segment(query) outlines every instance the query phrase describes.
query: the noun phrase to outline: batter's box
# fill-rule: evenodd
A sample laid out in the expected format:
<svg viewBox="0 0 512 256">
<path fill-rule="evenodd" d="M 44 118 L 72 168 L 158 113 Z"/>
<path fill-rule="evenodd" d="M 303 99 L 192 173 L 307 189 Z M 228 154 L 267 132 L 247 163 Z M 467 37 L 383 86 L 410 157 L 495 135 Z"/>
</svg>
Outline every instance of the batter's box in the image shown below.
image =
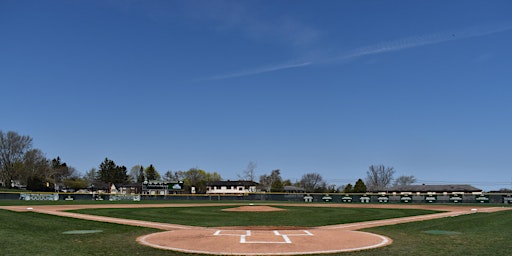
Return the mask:
<svg viewBox="0 0 512 256">
<path fill-rule="evenodd" d="M 313 234 L 306 230 L 288 230 L 280 231 L 276 230 L 272 231 L 256 230 L 218 230 L 213 234 L 216 236 L 240 236 L 240 243 L 252 243 L 275 244 L 291 244 L 292 242 L 289 236 L 313 236 Z"/>
</svg>

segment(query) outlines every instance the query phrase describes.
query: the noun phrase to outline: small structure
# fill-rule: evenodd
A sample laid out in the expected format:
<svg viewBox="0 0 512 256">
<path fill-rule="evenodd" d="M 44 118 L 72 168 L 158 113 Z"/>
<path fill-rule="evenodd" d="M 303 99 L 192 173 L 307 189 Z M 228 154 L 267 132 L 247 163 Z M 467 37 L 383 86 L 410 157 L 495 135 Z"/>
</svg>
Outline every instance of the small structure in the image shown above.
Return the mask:
<svg viewBox="0 0 512 256">
<path fill-rule="evenodd" d="M 160 195 L 175 194 L 182 193 L 184 188 L 184 184 L 183 181 L 144 181 L 142 184 L 142 194 L 151 195 Z"/>
<path fill-rule="evenodd" d="M 231 181 L 218 181 L 208 182 L 206 185 L 206 194 L 241 194 L 252 193 L 256 192 L 256 190 L 258 183 L 251 181 Z"/>
<path fill-rule="evenodd" d="M 304 193 L 306 192 L 304 188 L 299 187 L 295 186 L 284 186 L 284 192 L 287 193 Z"/>
</svg>

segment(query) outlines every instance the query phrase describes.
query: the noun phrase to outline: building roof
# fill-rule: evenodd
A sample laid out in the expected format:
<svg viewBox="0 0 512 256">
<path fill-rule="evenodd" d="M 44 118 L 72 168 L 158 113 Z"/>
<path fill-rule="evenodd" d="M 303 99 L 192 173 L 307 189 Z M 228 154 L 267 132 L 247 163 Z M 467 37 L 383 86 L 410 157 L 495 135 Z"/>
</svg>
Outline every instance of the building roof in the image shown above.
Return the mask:
<svg viewBox="0 0 512 256">
<path fill-rule="evenodd" d="M 259 184 L 253 181 L 231 181 L 227 180 L 229 181 L 217 181 L 207 182 L 206 185 L 209 186 L 242 186 L 247 187 L 252 186 L 256 186 Z"/>
<path fill-rule="evenodd" d="M 300 187 L 294 186 L 284 186 L 284 191 L 286 192 L 297 191 L 304 192 L 305 190 L 305 189 Z"/>
<path fill-rule="evenodd" d="M 392 192 L 482 192 L 482 190 L 467 184 L 459 184 L 437 185 L 428 185 L 422 184 L 424 185 L 412 185 L 396 187 L 391 188 L 387 191 Z"/>
</svg>

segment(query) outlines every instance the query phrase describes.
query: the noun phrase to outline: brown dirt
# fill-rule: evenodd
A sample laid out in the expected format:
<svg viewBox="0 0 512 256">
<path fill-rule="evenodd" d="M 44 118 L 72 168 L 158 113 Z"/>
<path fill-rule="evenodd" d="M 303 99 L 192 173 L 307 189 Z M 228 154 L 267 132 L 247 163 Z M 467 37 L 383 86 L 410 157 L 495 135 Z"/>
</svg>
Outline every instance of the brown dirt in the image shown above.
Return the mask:
<svg viewBox="0 0 512 256">
<path fill-rule="evenodd" d="M 287 209 L 283 209 L 269 206 L 255 205 L 252 205 L 248 206 L 241 206 L 233 208 L 227 208 L 222 210 L 224 211 L 243 212 L 267 212 L 280 211 L 284 211 Z"/>
</svg>

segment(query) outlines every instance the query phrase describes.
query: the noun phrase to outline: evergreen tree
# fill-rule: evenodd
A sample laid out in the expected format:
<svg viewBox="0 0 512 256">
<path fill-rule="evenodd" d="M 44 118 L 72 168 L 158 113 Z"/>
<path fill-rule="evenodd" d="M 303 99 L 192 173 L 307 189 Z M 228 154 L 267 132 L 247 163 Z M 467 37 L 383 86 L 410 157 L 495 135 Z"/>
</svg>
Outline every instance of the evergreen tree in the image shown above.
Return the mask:
<svg viewBox="0 0 512 256">
<path fill-rule="evenodd" d="M 351 193 L 353 192 L 353 188 L 352 183 L 351 185 L 350 183 L 346 185 L 343 191 L 345 193 Z"/>
<path fill-rule="evenodd" d="M 145 181 L 145 177 L 143 165 L 142 167 L 141 165 L 137 176 L 137 183 L 141 183 Z"/>
<path fill-rule="evenodd" d="M 150 181 L 160 180 L 160 175 L 157 170 L 156 170 L 152 164 L 150 164 L 150 166 L 146 168 L 145 173 L 147 180 Z"/>
<path fill-rule="evenodd" d="M 354 193 L 365 193 L 367 192 L 367 188 L 362 179 L 358 179 L 355 184 L 353 190 Z"/>
<path fill-rule="evenodd" d="M 127 174 L 127 168 L 124 166 L 118 166 L 111 160 L 107 158 L 105 158 L 104 162 L 101 163 L 97 174 L 98 175 L 97 179 L 104 182 L 108 184 L 125 184 L 129 181 L 129 176 Z"/>
</svg>

